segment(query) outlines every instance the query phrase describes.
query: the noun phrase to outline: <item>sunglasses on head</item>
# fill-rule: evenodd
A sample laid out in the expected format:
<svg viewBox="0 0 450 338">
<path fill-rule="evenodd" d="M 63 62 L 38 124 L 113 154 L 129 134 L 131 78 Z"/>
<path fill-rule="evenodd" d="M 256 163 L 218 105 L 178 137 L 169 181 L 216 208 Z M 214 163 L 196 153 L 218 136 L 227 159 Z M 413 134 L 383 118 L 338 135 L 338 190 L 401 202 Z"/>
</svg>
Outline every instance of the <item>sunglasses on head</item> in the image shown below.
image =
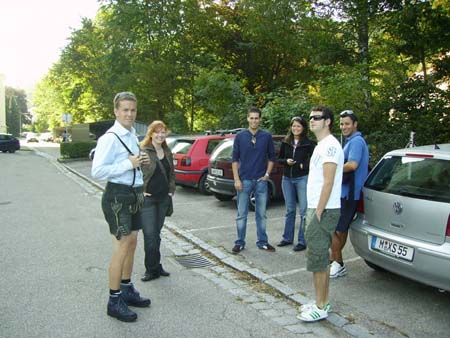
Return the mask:
<svg viewBox="0 0 450 338">
<path fill-rule="evenodd" d="M 323 119 L 324 119 L 326 118 L 322 115 L 311 115 L 309 118 L 310 120 L 319 121 Z"/>
<path fill-rule="evenodd" d="M 351 110 L 345 110 L 340 113 L 340 117 L 345 117 L 350 115 L 354 115 L 354 112 Z"/>
<path fill-rule="evenodd" d="M 301 116 L 295 116 L 291 119 L 291 123 L 295 122 L 293 121 L 301 122 L 305 121 L 303 117 Z"/>
</svg>

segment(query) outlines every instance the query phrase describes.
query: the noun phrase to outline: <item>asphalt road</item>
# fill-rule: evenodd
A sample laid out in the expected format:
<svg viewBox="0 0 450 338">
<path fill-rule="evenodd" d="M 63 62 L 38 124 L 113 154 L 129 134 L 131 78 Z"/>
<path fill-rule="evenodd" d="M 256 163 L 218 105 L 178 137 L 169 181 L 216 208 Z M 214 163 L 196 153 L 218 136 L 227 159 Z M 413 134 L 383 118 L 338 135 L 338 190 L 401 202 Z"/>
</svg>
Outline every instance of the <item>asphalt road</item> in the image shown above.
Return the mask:
<svg viewBox="0 0 450 338">
<path fill-rule="evenodd" d="M 330 288 L 331 303 L 335 312 L 352 323 L 365 329 L 368 333 L 381 337 L 450 337 L 448 326 L 450 322 L 450 293 L 442 293 L 435 289 L 389 273 L 380 273 L 369 268 L 354 252 L 349 241 L 343 253 L 349 272 L 347 276 L 331 281 Z M 178 187 L 174 199 L 175 213 L 167 222 L 183 231 L 202 240 L 213 247 L 229 253 L 236 237 L 235 222 L 235 201 L 221 202 L 210 196 L 201 195 L 194 189 Z M 290 247 L 278 248 L 276 253 L 268 253 L 257 249 L 255 243 L 256 234 L 254 221 L 250 213 L 247 234 L 247 248 L 235 258 L 257 268 L 291 288 L 297 293 L 311 299 L 314 298 L 311 274 L 306 271 L 304 253 L 294 253 Z M 271 205 L 268 211 L 268 229 L 269 241 L 273 244 L 280 240 L 283 227 L 284 203 L 279 201 Z M 90 178 L 90 161 L 78 161 L 65 164 L 85 176 Z"/>
</svg>

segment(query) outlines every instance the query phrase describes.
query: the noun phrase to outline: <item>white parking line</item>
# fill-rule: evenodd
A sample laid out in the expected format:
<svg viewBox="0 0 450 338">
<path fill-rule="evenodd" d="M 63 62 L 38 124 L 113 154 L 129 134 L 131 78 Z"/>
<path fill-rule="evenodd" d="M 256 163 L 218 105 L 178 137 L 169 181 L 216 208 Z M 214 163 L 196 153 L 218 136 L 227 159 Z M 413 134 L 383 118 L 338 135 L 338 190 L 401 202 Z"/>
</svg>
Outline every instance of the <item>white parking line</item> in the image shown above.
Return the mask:
<svg viewBox="0 0 450 338">
<path fill-rule="evenodd" d="M 206 231 L 218 229 L 233 228 L 237 227 L 236 226 L 235 224 L 231 224 L 231 225 L 218 226 L 205 228 L 199 228 L 187 229 L 184 231 L 188 232 L 191 232 Z M 284 219 L 284 217 L 279 217 L 275 218 L 268 218 L 267 221 L 275 220 Z M 256 224 L 256 222 L 254 221 L 248 221 L 246 226 Z"/>
<path fill-rule="evenodd" d="M 303 268 L 290 270 L 270 275 L 272 276 L 270 277 L 281 277 L 296 274 L 296 273 L 306 271 L 306 267 Z M 351 262 L 356 261 L 361 259 L 362 258 L 358 256 L 353 258 L 345 260 L 345 262 Z"/>
<path fill-rule="evenodd" d="M 228 225 L 224 226 L 220 226 L 205 228 L 201 228 L 187 229 L 184 231 L 188 232 L 191 232 L 206 231 L 218 229 L 230 228 L 234 228 L 236 226 L 234 225 Z"/>
</svg>

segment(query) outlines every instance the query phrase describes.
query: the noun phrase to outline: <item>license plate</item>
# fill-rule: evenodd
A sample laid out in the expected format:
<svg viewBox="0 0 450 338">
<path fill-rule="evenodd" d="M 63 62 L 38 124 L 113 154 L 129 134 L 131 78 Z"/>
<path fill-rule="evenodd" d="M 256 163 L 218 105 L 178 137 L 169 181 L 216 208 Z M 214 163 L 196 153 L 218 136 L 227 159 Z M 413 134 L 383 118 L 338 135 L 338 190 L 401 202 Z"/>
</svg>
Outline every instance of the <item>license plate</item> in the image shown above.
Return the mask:
<svg viewBox="0 0 450 338">
<path fill-rule="evenodd" d="M 223 176 L 223 169 L 211 168 L 211 174 L 215 176 Z"/>
<path fill-rule="evenodd" d="M 178 162 L 178 159 L 174 158 L 173 161 L 173 165 L 176 166 L 177 166 Z"/>
<path fill-rule="evenodd" d="M 409 261 L 413 260 L 414 250 L 415 249 L 389 240 L 387 240 L 376 236 L 372 236 L 370 244 L 371 249 L 377 251 L 381 252 L 394 257 Z"/>
</svg>

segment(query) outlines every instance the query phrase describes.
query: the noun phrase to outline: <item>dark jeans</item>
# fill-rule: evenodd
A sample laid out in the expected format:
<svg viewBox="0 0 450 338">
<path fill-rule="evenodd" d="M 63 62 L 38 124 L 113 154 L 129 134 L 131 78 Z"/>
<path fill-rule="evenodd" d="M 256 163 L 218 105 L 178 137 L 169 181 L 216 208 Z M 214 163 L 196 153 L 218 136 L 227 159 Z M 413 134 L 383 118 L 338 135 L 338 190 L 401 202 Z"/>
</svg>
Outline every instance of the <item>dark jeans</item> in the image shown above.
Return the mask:
<svg viewBox="0 0 450 338">
<path fill-rule="evenodd" d="M 144 262 L 147 274 L 155 275 L 159 275 L 160 271 L 160 262 L 161 258 L 160 249 L 161 238 L 160 236 L 161 230 L 164 224 L 167 209 L 169 205 L 169 197 L 162 199 L 156 199 L 151 196 L 149 197 L 145 197 L 143 207 L 141 211 L 141 221 L 144 238 L 144 245 L 145 257 Z"/>
</svg>

